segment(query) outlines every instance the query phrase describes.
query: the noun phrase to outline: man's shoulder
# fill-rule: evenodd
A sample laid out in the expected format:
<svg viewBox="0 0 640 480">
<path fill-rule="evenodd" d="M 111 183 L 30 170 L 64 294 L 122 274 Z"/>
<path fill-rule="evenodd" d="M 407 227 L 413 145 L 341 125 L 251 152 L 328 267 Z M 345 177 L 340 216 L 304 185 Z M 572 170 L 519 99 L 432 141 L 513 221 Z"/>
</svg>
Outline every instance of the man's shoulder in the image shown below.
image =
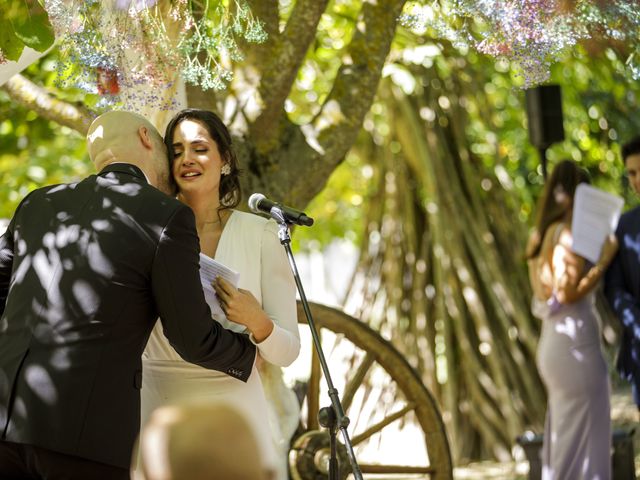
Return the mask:
<svg viewBox="0 0 640 480">
<path fill-rule="evenodd" d="M 637 206 L 627 211 L 621 215 L 619 223 L 622 225 L 630 222 L 634 222 L 635 223 L 640 216 L 640 206 Z"/>
<path fill-rule="evenodd" d="M 151 185 L 145 184 L 134 203 L 143 204 L 144 208 L 136 208 L 138 214 L 148 215 L 157 219 L 163 218 L 167 221 L 179 213 L 183 216 L 193 216 L 192 209 L 175 198 L 160 191 Z"/>
<path fill-rule="evenodd" d="M 21 206 L 29 203 L 43 198 L 50 195 L 55 195 L 61 192 L 66 192 L 75 188 L 78 183 L 64 183 L 49 185 L 37 188 L 28 193 L 21 201 Z"/>
<path fill-rule="evenodd" d="M 620 238 L 621 235 L 635 235 L 640 233 L 640 206 L 639 206 L 627 211 L 620 216 L 616 230 L 616 234 Z"/>
</svg>

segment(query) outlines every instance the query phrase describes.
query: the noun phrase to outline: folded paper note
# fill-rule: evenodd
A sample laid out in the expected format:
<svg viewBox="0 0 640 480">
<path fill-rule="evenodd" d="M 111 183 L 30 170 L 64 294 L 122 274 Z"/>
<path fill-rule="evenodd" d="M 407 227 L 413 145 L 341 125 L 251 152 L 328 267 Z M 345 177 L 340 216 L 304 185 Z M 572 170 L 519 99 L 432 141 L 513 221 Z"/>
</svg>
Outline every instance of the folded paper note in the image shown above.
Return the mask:
<svg viewBox="0 0 640 480">
<path fill-rule="evenodd" d="M 218 299 L 212 284 L 216 277 L 220 276 L 230 282 L 234 287 L 238 286 L 240 274 L 232 270 L 221 263 L 206 255 L 200 253 L 200 276 L 206 300 L 210 307 L 212 315 L 215 317 L 227 318 L 226 317 L 220 306 Z"/>
<path fill-rule="evenodd" d="M 620 197 L 604 191 L 588 184 L 583 183 L 577 186 L 574 201 L 572 224 L 572 231 L 573 241 L 572 250 L 594 264 L 598 261 L 602 247 L 607 236 L 615 232 L 624 200 Z"/>
</svg>

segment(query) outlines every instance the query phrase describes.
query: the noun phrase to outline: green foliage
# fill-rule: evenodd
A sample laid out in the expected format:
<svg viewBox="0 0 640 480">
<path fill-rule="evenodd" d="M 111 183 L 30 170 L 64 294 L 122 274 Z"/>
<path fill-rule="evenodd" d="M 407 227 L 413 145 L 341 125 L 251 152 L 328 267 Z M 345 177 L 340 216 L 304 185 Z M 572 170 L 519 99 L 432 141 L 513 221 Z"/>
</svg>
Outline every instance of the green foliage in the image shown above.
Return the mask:
<svg viewBox="0 0 640 480">
<path fill-rule="evenodd" d="M 526 231 L 533 221 L 532 214 L 544 183 L 539 152 L 529 144 L 523 79 L 507 60 L 499 60 L 442 40 L 423 37 L 419 39 L 401 29 L 396 36 L 390 64 L 385 68 L 385 75 L 410 96 L 416 87 L 416 73 L 421 69 L 434 69 L 437 73 L 427 87 L 442 107 L 459 101 L 468 114 L 465 126 L 466 145 L 474 158 L 482 162 L 487 174 L 477 179 L 485 195 L 492 195 L 496 187 L 507 190 L 518 214 L 517 220 Z M 625 55 L 606 45 L 590 45 L 590 51 L 580 46 L 561 58 L 551 71 L 551 82 L 562 87 L 565 140 L 551 146 L 547 152 L 549 171 L 563 158 L 574 159 L 590 172 L 593 183 L 603 189 L 623 195 L 630 207 L 638 201 L 627 186 L 620 154 L 620 144 L 640 133 L 640 87 L 624 64 Z M 368 203 L 382 194 L 372 182 L 371 166 L 383 160 L 362 156 L 364 132 L 361 139 L 344 163 L 335 170 L 326 188 L 305 210 L 319 222 L 311 229 L 298 229 L 295 234 L 296 245 L 304 249 L 320 249 L 336 236 L 352 240 L 358 245 L 366 229 L 364 217 Z M 391 130 L 378 98 L 365 122 L 365 129 L 374 139 L 386 137 Z M 322 63 L 323 48 L 321 41 L 301 72 L 298 87 L 304 83 L 304 75 L 320 76 L 322 69 L 336 68 L 335 58 Z M 306 107 L 305 98 L 319 98 L 325 92 L 295 90 L 290 98 L 296 102 L 294 110 L 302 116 L 311 114 L 312 102 Z M 351 28 L 353 22 L 342 16 L 334 28 Z M 437 121 L 436 112 L 421 111 L 422 119 Z M 324 38 L 328 39 L 336 33 L 327 32 Z"/>
<path fill-rule="evenodd" d="M 72 130 L 40 117 L 34 112 L 12 102 L 6 92 L 0 90 L 0 218 L 10 218 L 19 202 L 32 190 L 41 186 L 64 182 L 76 181 L 93 172 L 93 167 L 86 155 L 85 140 L 83 136 Z M 51 54 L 22 72 L 32 80 L 45 86 L 57 96 L 71 102 L 81 101 L 84 96 L 83 92 L 71 90 L 62 91 L 55 88 L 55 54 Z"/>
<path fill-rule="evenodd" d="M 630 78 L 629 72 L 619 54 L 611 48 L 607 48 L 600 52 L 590 53 L 578 47 L 564 63 L 554 66 L 552 74 L 555 81 L 564 86 L 563 95 L 566 141 L 551 148 L 548 155 L 551 162 L 566 158 L 572 158 L 579 162 L 589 170 L 595 184 L 607 189 L 624 194 L 628 203 L 633 204 L 636 200 L 624 182 L 623 165 L 620 156 L 620 145 L 640 133 L 640 119 L 637 114 L 640 101 L 640 86 Z"/>
<path fill-rule="evenodd" d="M 48 21 L 48 16 L 44 10 L 39 9 L 35 12 L 32 12 L 25 17 L 20 17 L 13 23 L 16 36 L 27 46 L 42 53 L 52 45 L 55 40 L 53 30 Z"/>
<path fill-rule="evenodd" d="M 2 5 L 2 17 L 0 21 L 0 58 L 3 54 L 7 60 L 18 61 L 25 46 L 41 52 L 49 48 L 54 42 L 54 34 L 46 12 L 39 3 L 33 0 L 11 1 L 11 5 Z"/>
<path fill-rule="evenodd" d="M 66 127 L 60 127 L 56 124 L 37 117 L 33 112 L 18 108 L 7 108 L 6 95 L 0 91 L 0 117 L 5 118 L 0 124 L 0 199 L 0 218 L 7 218 L 11 217 L 17 205 L 27 193 L 38 187 L 51 184 L 73 181 L 83 177 L 94 169 L 85 158 L 84 138 Z"/>
<path fill-rule="evenodd" d="M 93 170 L 89 162 L 82 159 L 84 152 L 84 139 L 66 127 L 59 127 L 51 122 L 44 121 L 29 111 L 13 110 L 11 120 L 6 119 L 0 123 L 0 176 L 0 196 L 3 200 L 0 204 L 0 218 L 7 218 L 11 217 L 17 205 L 27 193 L 36 188 L 46 185 L 78 180 Z M 0 107 L 0 115 L 4 115 L 7 111 Z M 5 100 L 1 94 L 0 101 Z"/>
<path fill-rule="evenodd" d="M 365 227 L 363 214 L 366 209 L 366 199 L 372 195 L 374 187 L 370 181 L 373 171 L 368 159 L 362 157 L 362 153 L 354 150 L 347 157 L 343 163 L 334 171 L 328 184 L 324 190 L 314 198 L 305 211 L 316 220 L 312 228 L 297 228 L 292 236 L 292 246 L 294 250 L 319 251 L 333 240 L 337 238 L 344 238 L 359 246 Z"/>
<path fill-rule="evenodd" d="M 335 238 L 344 238 L 359 245 L 364 227 L 363 210 L 367 207 L 364 203 L 370 188 L 369 176 L 371 170 L 367 159 L 362 158 L 362 154 L 354 150 L 334 172 L 327 186 L 311 203 L 306 209 L 317 221 L 311 229 L 298 228 L 292 236 L 294 249 L 311 250 L 318 250 L 327 245 Z M 289 95 L 286 107 L 290 119 L 301 125 L 310 122 L 319 112 L 321 106 L 330 92 L 336 73 L 342 64 L 344 50 L 349 43 L 354 31 L 361 2 L 346 0 L 336 0 L 330 4 L 328 11 L 323 16 L 319 24 L 315 41 L 298 73 L 297 78 Z"/>
<path fill-rule="evenodd" d="M 0 60 L 5 59 L 13 61 L 17 61 L 19 59 L 24 47 L 24 45 L 17 36 L 10 21 L 1 18 L 0 23 Z"/>
<path fill-rule="evenodd" d="M 315 41 L 298 73 L 296 81 L 290 93 L 286 108 L 290 118 L 296 123 L 305 124 L 311 121 L 318 112 L 329 93 L 338 70 L 342 64 L 345 47 L 349 44 L 356 24 L 357 16 L 360 6 L 360 2 L 345 0 L 336 0 L 330 4 L 329 10 L 322 17 L 318 27 Z"/>
</svg>

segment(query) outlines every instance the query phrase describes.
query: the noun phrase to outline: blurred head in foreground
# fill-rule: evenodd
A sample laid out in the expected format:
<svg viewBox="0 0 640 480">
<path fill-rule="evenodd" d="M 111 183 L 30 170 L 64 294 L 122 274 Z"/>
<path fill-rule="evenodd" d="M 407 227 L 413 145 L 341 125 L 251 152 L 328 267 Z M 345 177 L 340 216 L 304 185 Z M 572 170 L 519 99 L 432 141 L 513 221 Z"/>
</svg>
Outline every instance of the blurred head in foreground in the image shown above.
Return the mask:
<svg viewBox="0 0 640 480">
<path fill-rule="evenodd" d="M 269 480 L 273 475 L 264 468 L 253 430 L 243 415 L 234 408 L 223 404 L 165 406 L 154 411 L 149 421 L 140 434 L 139 446 L 140 452 L 140 467 L 144 480 Z"/>
</svg>

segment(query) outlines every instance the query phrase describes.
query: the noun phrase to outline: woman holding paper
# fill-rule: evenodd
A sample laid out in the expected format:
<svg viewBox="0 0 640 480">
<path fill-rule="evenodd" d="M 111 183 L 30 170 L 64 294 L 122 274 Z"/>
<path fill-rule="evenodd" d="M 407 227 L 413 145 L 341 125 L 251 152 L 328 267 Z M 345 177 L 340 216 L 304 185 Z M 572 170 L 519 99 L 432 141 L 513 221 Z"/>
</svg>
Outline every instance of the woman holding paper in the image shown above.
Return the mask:
<svg viewBox="0 0 640 480">
<path fill-rule="evenodd" d="M 276 223 L 256 215 L 234 210 L 240 200 L 239 172 L 230 134 L 220 118 L 210 111 L 189 109 L 178 113 L 167 126 L 165 138 L 179 199 L 189 205 L 194 212 L 202 252 L 201 271 L 218 261 L 217 268 L 228 268 L 240 274 L 238 287 L 218 276 L 214 285 L 216 296 L 225 315 L 214 315 L 215 320 L 232 330 L 248 332 L 259 350 L 259 375 L 256 368 L 246 384 L 230 376 L 193 365 L 182 360 L 168 343 L 158 322 L 151 336 L 143 357 L 142 416 L 143 423 L 155 408 L 168 403 L 201 402 L 227 400 L 248 415 L 256 428 L 263 454 L 276 473 L 275 479 L 286 479 L 286 461 L 290 437 L 298 424 L 299 408 L 295 394 L 282 383 L 280 367 L 289 365 L 296 359 L 300 348 L 296 309 L 295 284 L 283 249 L 279 242 Z"/>
<path fill-rule="evenodd" d="M 606 239 L 598 261 L 593 265 L 572 251 L 573 238 L 571 228 L 573 201 L 576 188 L 580 183 L 588 183 L 588 174 L 573 161 L 562 161 L 553 170 L 539 202 L 534 231 L 529 240 L 526 251 L 533 294 L 533 314 L 542 319 L 542 330 L 537 353 L 537 367 L 549 394 L 542 454 L 544 480 L 585 479 L 607 480 L 611 478 L 610 448 L 611 444 L 610 391 L 607 367 L 600 348 L 600 336 L 593 292 L 618 247 L 614 235 Z"/>
</svg>

